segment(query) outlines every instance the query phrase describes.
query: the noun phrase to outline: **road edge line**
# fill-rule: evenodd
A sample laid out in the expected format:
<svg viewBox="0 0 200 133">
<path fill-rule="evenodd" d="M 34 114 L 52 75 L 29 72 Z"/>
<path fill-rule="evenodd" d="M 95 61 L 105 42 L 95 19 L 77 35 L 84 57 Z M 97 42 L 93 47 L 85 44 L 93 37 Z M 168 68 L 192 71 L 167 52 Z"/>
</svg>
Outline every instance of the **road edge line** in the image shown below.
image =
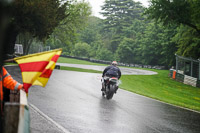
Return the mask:
<svg viewBox="0 0 200 133">
<path fill-rule="evenodd" d="M 63 132 L 66 133 L 71 133 L 69 131 L 62 126 L 56 122 L 51 118 L 45 114 L 35 106 L 33 104 L 29 103 L 29 107 L 31 107 L 34 111 L 38 113 L 44 118 L 48 121 L 52 123 Z"/>
</svg>

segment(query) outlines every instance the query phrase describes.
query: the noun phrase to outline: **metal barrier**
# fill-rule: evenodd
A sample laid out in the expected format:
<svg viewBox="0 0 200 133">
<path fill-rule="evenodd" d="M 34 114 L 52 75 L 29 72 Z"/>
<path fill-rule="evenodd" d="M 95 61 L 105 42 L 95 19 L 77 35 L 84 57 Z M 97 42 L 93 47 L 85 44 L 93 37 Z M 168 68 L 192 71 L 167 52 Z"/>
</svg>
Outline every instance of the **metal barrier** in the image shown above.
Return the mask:
<svg viewBox="0 0 200 133">
<path fill-rule="evenodd" d="M 193 58 L 188 58 L 181 56 L 176 55 L 176 72 L 180 71 L 185 75 L 186 75 L 196 78 L 200 80 L 200 62 L 199 58 L 198 60 L 191 59 Z"/>
<path fill-rule="evenodd" d="M 174 79 L 176 80 L 195 87 L 199 87 L 200 89 L 200 62 L 199 58 L 198 60 L 191 59 L 193 58 L 188 58 L 176 55 L 176 69 L 177 70 L 171 69 L 170 70 L 169 76 Z"/>
<path fill-rule="evenodd" d="M 190 85 L 195 87 L 199 87 L 200 89 L 200 80 L 199 80 L 196 78 L 182 74 L 182 72 L 178 71 L 177 73 L 176 70 L 172 69 L 171 68 L 168 76 L 177 81 L 182 82 L 185 84 Z"/>
<path fill-rule="evenodd" d="M 149 65 L 136 64 L 132 64 L 126 63 L 118 62 L 118 66 L 123 66 L 134 67 L 143 68 L 158 69 L 165 69 L 165 67 L 163 66 L 157 66 L 159 65 L 155 66 Z M 107 64 L 111 64 L 112 61 L 99 60 L 95 59 L 89 58 L 76 57 L 67 55 L 60 55 L 60 57 L 63 57 L 76 59 L 88 61 L 96 63 Z"/>
</svg>

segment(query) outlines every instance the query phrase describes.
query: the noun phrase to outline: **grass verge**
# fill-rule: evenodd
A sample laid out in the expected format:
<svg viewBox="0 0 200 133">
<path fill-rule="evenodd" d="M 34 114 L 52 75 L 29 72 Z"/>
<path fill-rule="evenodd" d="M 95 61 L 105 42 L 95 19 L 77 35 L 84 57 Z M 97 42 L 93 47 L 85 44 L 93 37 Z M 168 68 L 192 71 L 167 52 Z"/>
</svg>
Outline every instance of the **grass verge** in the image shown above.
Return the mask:
<svg viewBox="0 0 200 133">
<path fill-rule="evenodd" d="M 4 65 L 19 65 L 16 63 L 4 63 Z"/>
<path fill-rule="evenodd" d="M 79 60 L 71 58 L 59 57 L 59 60 L 58 58 L 57 63 L 64 63 L 77 64 L 91 65 L 98 65 L 105 66 L 105 64 L 103 64 L 95 63 L 83 60 Z"/>
<path fill-rule="evenodd" d="M 72 67 L 61 66 L 60 69 L 63 70 L 73 71 L 84 72 L 97 73 L 103 73 L 100 71 L 89 69 L 76 68 Z"/>
<path fill-rule="evenodd" d="M 122 79 L 122 85 L 121 83 L 120 88 L 139 94 L 156 99 L 162 101 L 175 105 L 195 110 L 200 111 L 200 88 L 193 87 L 173 80 L 168 77 L 168 75 L 169 71 L 165 70 L 155 70 L 158 74 L 156 75 L 123 75 L 121 81 Z"/>
</svg>

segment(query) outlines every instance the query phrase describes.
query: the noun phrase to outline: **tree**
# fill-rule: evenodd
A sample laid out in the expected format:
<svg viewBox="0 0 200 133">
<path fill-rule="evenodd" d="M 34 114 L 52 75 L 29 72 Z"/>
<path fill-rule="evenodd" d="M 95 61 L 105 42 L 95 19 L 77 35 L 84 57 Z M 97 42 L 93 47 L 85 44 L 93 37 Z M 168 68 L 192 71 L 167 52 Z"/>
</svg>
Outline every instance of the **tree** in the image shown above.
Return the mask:
<svg viewBox="0 0 200 133">
<path fill-rule="evenodd" d="M 33 41 L 34 40 L 33 35 L 32 35 L 28 32 L 24 33 L 18 34 L 16 42 L 20 44 L 22 44 L 23 48 L 23 54 L 26 55 L 30 52 L 29 51 L 31 45 Z"/>
<path fill-rule="evenodd" d="M 135 2 L 132 0 L 105 0 L 105 3 L 102 7 L 103 12 L 100 13 L 106 18 L 104 24 L 105 22 L 105 28 L 108 29 L 115 27 L 115 28 L 118 27 L 118 30 L 121 31 L 120 28 L 127 27 L 125 26 L 130 26 L 131 24 L 130 22 L 134 19 L 142 19 L 141 14 L 143 11 L 143 9 L 141 3 L 137 2 Z"/>
<path fill-rule="evenodd" d="M 7 50 L 11 55 L 14 51 L 14 46 L 16 39 L 17 35 L 21 33 L 30 33 L 33 37 L 37 37 L 41 40 L 46 38 L 52 33 L 54 29 L 59 23 L 59 22 L 67 16 L 65 13 L 67 2 L 59 1 L 61 0 L 36 0 L 32 1 L 22 0 L 16 0 L 11 3 L 11 4 L 7 5 L 9 13 L 10 19 L 10 21 L 7 28 L 6 36 L 8 41 L 7 42 L 10 47 Z"/>
<path fill-rule="evenodd" d="M 113 53 L 114 52 L 116 51 L 118 46 L 122 40 L 123 38 L 123 29 L 132 25 L 132 21 L 135 19 L 137 19 L 142 20 L 143 18 L 141 15 L 142 11 L 143 13 L 143 8 L 140 2 L 135 2 L 132 0 L 106 0 L 104 5 L 102 7 L 103 12 L 100 13 L 105 17 L 104 22 L 103 32 L 109 32 L 111 33 L 109 37 L 111 41 L 110 42 L 110 49 Z M 106 35 L 108 34 L 103 33 Z"/>
<path fill-rule="evenodd" d="M 101 60 L 112 61 L 114 58 L 114 54 L 110 51 L 104 48 L 101 48 L 97 50 L 97 54 L 96 58 Z"/>
<path fill-rule="evenodd" d="M 187 27 L 186 27 L 182 25 L 178 28 L 178 32 L 172 39 L 173 42 L 178 44 L 178 51 L 176 52 L 179 56 L 180 55 L 187 57 L 191 57 L 195 59 L 199 59 L 200 51 L 200 39 L 198 34 L 193 28 Z"/>
<path fill-rule="evenodd" d="M 117 54 L 117 56 L 120 62 L 129 63 L 135 63 L 134 60 L 135 57 L 133 51 L 134 43 L 135 43 L 133 39 L 128 38 L 124 38 L 122 42 L 120 43 L 118 48 L 116 52 Z"/>
<path fill-rule="evenodd" d="M 156 22 L 161 22 L 165 25 L 172 25 L 177 24 L 175 25 L 179 26 L 178 34 L 173 38 L 174 42 L 178 43 L 178 51 L 177 53 L 183 56 L 191 57 L 195 58 L 199 58 L 200 51 L 198 50 L 200 46 L 200 43 L 198 38 L 200 37 L 200 1 L 196 0 L 151 0 L 151 5 L 145 12 L 148 16 L 148 18 L 156 20 Z"/>
<path fill-rule="evenodd" d="M 175 53 L 177 50 L 177 44 L 173 42 L 172 41 L 172 37 L 177 33 L 176 31 L 176 27 L 167 28 L 161 25 L 162 24 L 149 23 L 144 33 L 144 38 L 142 41 L 141 47 L 142 59 L 143 60 L 142 62 L 143 64 L 154 65 L 163 65 L 167 67 L 173 65 L 175 59 L 174 57 Z"/>
<path fill-rule="evenodd" d="M 74 46 L 72 53 L 73 56 L 80 57 L 89 57 L 90 45 L 89 45 L 86 43 L 76 43 Z"/>
<path fill-rule="evenodd" d="M 88 18 L 87 25 L 84 29 L 79 31 L 79 39 L 80 41 L 88 43 L 89 45 L 93 45 L 91 44 L 98 40 L 99 35 L 101 27 L 99 26 L 102 26 L 102 21 L 101 19 L 94 16 L 91 16 Z"/>
<path fill-rule="evenodd" d="M 63 52 L 70 53 L 72 48 L 74 44 L 78 42 L 78 34 L 80 30 L 81 30 L 87 25 L 88 19 L 91 13 L 91 8 L 87 2 L 81 1 L 79 2 L 73 2 L 69 5 L 68 5 L 66 10 L 66 14 L 70 14 L 66 18 L 62 20 L 62 21 L 54 31 L 51 35 L 49 40 L 48 41 L 48 43 L 52 43 L 49 45 L 53 45 L 53 47 L 60 47 L 64 48 Z M 53 43 L 56 41 L 49 41 L 50 40 L 59 40 L 59 43 Z"/>
<path fill-rule="evenodd" d="M 148 15 L 148 18 L 156 20 L 157 22 L 161 22 L 165 25 L 176 24 L 180 26 L 182 24 L 190 27 L 194 29 L 200 34 L 200 23 L 199 25 L 200 19 L 200 1 L 196 0 L 150 0 L 151 4 L 151 6 L 145 10 L 145 14 Z"/>
</svg>

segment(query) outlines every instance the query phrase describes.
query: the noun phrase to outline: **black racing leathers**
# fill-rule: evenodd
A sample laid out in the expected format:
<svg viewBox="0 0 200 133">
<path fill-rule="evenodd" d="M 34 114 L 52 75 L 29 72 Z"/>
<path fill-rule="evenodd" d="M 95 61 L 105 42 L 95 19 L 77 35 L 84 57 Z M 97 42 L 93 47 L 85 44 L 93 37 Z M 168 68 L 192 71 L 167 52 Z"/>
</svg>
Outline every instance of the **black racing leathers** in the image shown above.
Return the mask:
<svg viewBox="0 0 200 133">
<path fill-rule="evenodd" d="M 109 66 L 104 69 L 102 77 L 106 76 L 111 77 L 117 77 L 119 80 L 121 76 L 121 72 L 119 68 L 113 65 L 112 65 L 110 66 Z"/>
</svg>

